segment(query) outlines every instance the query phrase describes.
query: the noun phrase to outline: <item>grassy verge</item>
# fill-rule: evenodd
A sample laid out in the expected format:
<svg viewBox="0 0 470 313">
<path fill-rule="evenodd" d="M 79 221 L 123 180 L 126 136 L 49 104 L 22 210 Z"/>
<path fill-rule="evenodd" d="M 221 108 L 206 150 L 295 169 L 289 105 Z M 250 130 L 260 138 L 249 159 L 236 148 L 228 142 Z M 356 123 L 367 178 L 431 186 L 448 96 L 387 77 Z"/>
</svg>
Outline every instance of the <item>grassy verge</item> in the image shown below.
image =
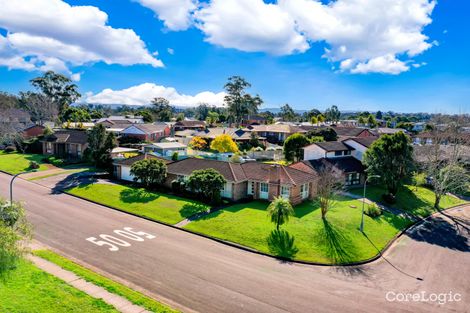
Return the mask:
<svg viewBox="0 0 470 313">
<path fill-rule="evenodd" d="M 372 186 L 368 187 L 366 196 L 367 198 L 379 203 L 400 209 L 421 217 L 426 217 L 432 214 L 436 211 L 434 208 L 434 194 L 432 190 L 424 187 L 417 187 L 406 185 L 397 193 L 397 202 L 391 205 L 384 202 L 381 196 L 385 193 L 385 189 L 377 186 Z M 465 203 L 465 201 L 458 199 L 454 197 L 445 195 L 441 198 L 440 207 L 443 209 Z M 362 196 L 362 189 L 356 189 L 351 192 Z"/>
<path fill-rule="evenodd" d="M 37 162 L 41 166 L 36 171 L 42 171 L 48 169 L 47 165 L 42 162 L 44 156 L 39 154 L 30 154 L 10 153 L 6 153 L 2 151 L 0 154 L 0 170 L 4 171 L 11 174 L 18 174 L 18 173 L 30 170 L 30 162 L 33 161 Z"/>
<path fill-rule="evenodd" d="M 64 168 L 64 170 L 53 173 L 40 176 L 37 176 L 29 179 L 27 180 L 33 181 L 43 179 L 60 175 L 65 174 L 72 174 L 90 171 L 94 170 L 91 168 L 85 167 L 87 168 L 68 169 Z"/>
<path fill-rule="evenodd" d="M 123 297 L 135 304 L 144 307 L 148 310 L 154 312 L 177 312 L 162 304 L 132 289 L 114 281 L 96 273 L 69 260 L 49 250 L 38 250 L 33 252 L 33 254 L 56 264 L 64 269 L 72 272 L 89 282 L 102 287 L 110 292 Z"/>
<path fill-rule="evenodd" d="M 73 188 L 67 191 L 70 193 L 102 204 L 111 206 L 122 210 L 128 212 L 170 224 L 175 224 L 196 213 L 208 209 L 208 206 L 199 202 L 179 197 L 161 193 L 148 191 L 142 188 L 112 184 L 90 184 Z"/>
<path fill-rule="evenodd" d="M 17 313 L 37 313 L 35 312 L 65 313 L 74 312 L 79 313 L 83 312 L 98 313 L 118 312 L 115 308 L 107 304 L 103 301 L 92 297 L 81 291 L 76 289 L 57 278 L 41 270 L 28 261 L 21 261 L 16 269 L 9 272 L 5 280 L 0 280 L 0 312 Z"/>
<path fill-rule="evenodd" d="M 307 202 L 295 207 L 295 216 L 290 218 L 289 222 L 281 227 L 282 231 L 278 233 L 274 232 L 275 227 L 270 221 L 266 213 L 267 203 L 263 202 L 253 202 L 246 204 L 238 204 L 216 212 L 188 224 L 184 228 L 193 231 L 240 244 L 262 252 L 291 259 L 330 264 L 343 264 L 361 261 L 374 257 L 378 253 L 377 249 L 382 250 L 398 232 L 410 224 L 409 220 L 385 212 L 378 218 L 372 218 L 365 216 L 365 237 L 359 230 L 361 215 L 361 202 L 345 197 L 339 197 L 335 206 L 328 212 L 326 220 L 322 220 L 319 206 L 313 203 Z"/>
</svg>

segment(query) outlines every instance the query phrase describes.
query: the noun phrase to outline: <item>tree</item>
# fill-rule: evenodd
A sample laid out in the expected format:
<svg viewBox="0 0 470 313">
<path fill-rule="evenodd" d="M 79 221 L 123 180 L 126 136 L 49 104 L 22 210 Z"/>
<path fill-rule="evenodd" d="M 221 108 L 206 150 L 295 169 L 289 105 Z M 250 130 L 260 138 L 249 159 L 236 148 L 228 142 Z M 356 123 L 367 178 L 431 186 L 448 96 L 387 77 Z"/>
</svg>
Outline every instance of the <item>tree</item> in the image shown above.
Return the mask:
<svg viewBox="0 0 470 313">
<path fill-rule="evenodd" d="M 307 135 L 308 138 L 319 137 L 324 137 L 322 138 L 326 141 L 336 141 L 338 136 L 334 129 L 330 127 L 325 128 L 315 129 L 308 132 Z"/>
<path fill-rule="evenodd" d="M 380 110 L 376 112 L 375 118 L 380 120 L 383 119 L 383 115 L 381 111 Z"/>
<path fill-rule="evenodd" d="M 192 138 L 189 144 L 190 147 L 196 150 L 205 150 L 207 147 L 207 140 L 199 136 L 196 136 Z"/>
<path fill-rule="evenodd" d="M 374 116 L 371 113 L 367 118 L 367 123 L 370 128 L 374 128 L 378 125 L 377 121 L 376 121 Z"/>
<path fill-rule="evenodd" d="M 196 107 L 195 110 L 195 118 L 198 120 L 202 120 L 200 121 L 206 120 L 207 117 L 210 109 L 209 105 L 204 103 L 202 103 Z"/>
<path fill-rule="evenodd" d="M 147 123 L 152 123 L 153 121 L 153 117 L 150 111 L 146 109 L 138 112 L 138 115 L 142 116 L 144 122 Z"/>
<path fill-rule="evenodd" d="M 368 122 L 367 121 L 363 116 L 359 116 L 358 120 L 357 121 L 359 125 L 364 125 Z"/>
<path fill-rule="evenodd" d="M 184 113 L 178 113 L 176 117 L 176 121 L 179 122 L 179 121 L 183 121 L 185 117 Z"/>
<path fill-rule="evenodd" d="M 292 162 L 293 161 L 297 161 L 301 160 L 303 156 L 303 152 L 302 148 L 306 146 L 310 143 L 309 139 L 304 135 L 299 133 L 295 133 L 287 138 L 284 142 L 283 150 L 285 159 L 288 161 Z"/>
<path fill-rule="evenodd" d="M 326 110 L 325 115 L 326 119 L 334 123 L 339 121 L 340 119 L 341 113 L 336 105 L 333 105 L 332 107 Z"/>
<path fill-rule="evenodd" d="M 317 119 L 318 125 L 325 122 L 325 116 L 323 114 L 319 114 L 318 116 L 317 114 Z"/>
<path fill-rule="evenodd" d="M 153 112 L 155 117 L 155 120 L 159 121 L 166 122 L 170 121 L 173 115 L 173 110 L 168 100 L 162 97 L 158 97 L 153 99 L 151 103 Z"/>
<path fill-rule="evenodd" d="M 209 111 L 207 116 L 206 121 L 210 126 L 212 126 L 217 123 L 219 119 L 219 115 L 218 113 L 213 111 Z"/>
<path fill-rule="evenodd" d="M 194 170 L 188 179 L 187 185 L 192 191 L 200 196 L 204 200 L 210 203 L 216 204 L 220 202 L 220 194 L 226 182 L 225 178 L 215 169 L 210 168 L 208 169 Z"/>
<path fill-rule="evenodd" d="M 35 78 L 30 81 L 32 85 L 42 92 L 45 96 L 49 97 L 56 106 L 60 117 L 62 114 L 68 107 L 71 104 L 77 100 L 82 96 L 78 91 L 78 86 L 72 82 L 72 80 L 65 76 L 61 74 L 56 73 L 52 71 L 47 71 L 43 76 Z"/>
<path fill-rule="evenodd" d="M 233 140 L 230 135 L 226 134 L 224 134 L 217 136 L 211 143 L 210 148 L 214 150 L 216 150 L 220 153 L 232 152 L 236 152 L 239 150 L 237 145 Z"/>
<path fill-rule="evenodd" d="M 385 195 L 385 201 L 394 202 L 396 194 L 403 183 L 404 179 L 409 178 L 412 174 L 414 168 L 413 157 L 413 149 L 410 143 L 410 139 L 401 131 L 391 135 L 386 134 L 377 139 L 364 154 L 363 162 L 367 169 L 367 173 L 371 175 L 376 175 L 380 176 L 379 180 L 386 188 L 389 194 Z"/>
<path fill-rule="evenodd" d="M 1 112 L 8 109 L 17 108 L 19 105 L 19 100 L 17 96 L 15 95 L 0 91 L 0 112 Z"/>
<path fill-rule="evenodd" d="M 58 113 L 58 109 L 56 104 L 52 101 L 50 97 L 40 93 L 26 92 L 20 92 L 19 107 L 29 113 L 31 117 L 31 120 L 39 125 L 43 125 L 45 121 L 52 121 L 57 119 Z"/>
<path fill-rule="evenodd" d="M 343 175 L 340 170 L 325 161 L 324 160 L 322 165 L 317 171 L 317 197 L 319 206 L 320 206 L 322 219 L 325 219 L 328 212 L 336 203 L 337 196 L 342 188 L 343 183 L 344 179 Z"/>
<path fill-rule="evenodd" d="M 69 107 L 63 112 L 62 116 L 62 120 L 67 121 L 78 123 L 79 122 L 89 122 L 91 121 L 91 117 L 88 111 L 82 108 L 73 107 Z"/>
<path fill-rule="evenodd" d="M 294 121 L 297 119 L 297 115 L 293 109 L 289 104 L 285 104 L 279 109 L 281 110 L 279 114 L 283 121 Z"/>
<path fill-rule="evenodd" d="M 318 120 L 316 116 L 312 116 L 310 120 L 310 122 L 313 126 L 314 125 L 318 123 Z"/>
<path fill-rule="evenodd" d="M 272 222 L 276 224 L 276 228 L 278 231 L 280 226 L 288 222 L 290 216 L 294 216 L 295 212 L 289 200 L 280 196 L 275 198 L 269 205 L 267 209 L 268 215 Z"/>
<path fill-rule="evenodd" d="M 23 206 L 19 203 L 13 203 L 13 205 L 1 198 L 0 199 L 0 279 L 6 276 L 10 270 L 14 269 L 19 261 L 27 251 L 27 242 L 31 237 L 31 227 L 27 221 Z"/>
<path fill-rule="evenodd" d="M 167 167 L 165 163 L 161 160 L 157 159 L 144 159 L 134 163 L 131 167 L 130 174 L 134 176 L 133 181 L 142 183 L 146 188 L 152 188 L 164 182 L 167 176 Z"/>
<path fill-rule="evenodd" d="M 228 80 L 224 87 L 227 94 L 224 99 L 226 105 L 229 113 L 234 122 L 239 125 L 244 115 L 251 114 L 255 114 L 258 112 L 258 108 L 263 102 L 259 95 L 253 96 L 246 92 L 246 89 L 250 88 L 251 84 L 249 83 L 243 78 L 239 76 L 231 76 Z"/>
<path fill-rule="evenodd" d="M 96 124 L 90 131 L 88 135 L 88 147 L 85 153 L 87 157 L 96 167 L 111 170 L 112 166 L 112 162 L 111 153 L 112 149 L 117 146 L 116 139 L 114 133 L 110 133 L 106 132 L 106 129 L 103 124 Z"/>
</svg>

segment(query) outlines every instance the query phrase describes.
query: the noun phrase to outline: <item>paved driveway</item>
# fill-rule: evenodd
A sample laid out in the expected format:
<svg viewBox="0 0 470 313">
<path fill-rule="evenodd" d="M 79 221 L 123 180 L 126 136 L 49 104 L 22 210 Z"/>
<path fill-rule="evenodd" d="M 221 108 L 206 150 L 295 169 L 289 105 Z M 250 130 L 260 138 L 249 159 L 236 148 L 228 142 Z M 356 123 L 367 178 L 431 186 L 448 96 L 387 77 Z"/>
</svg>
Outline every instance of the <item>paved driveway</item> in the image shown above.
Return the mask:
<svg viewBox="0 0 470 313">
<path fill-rule="evenodd" d="M 211 312 L 303 312 L 464 312 L 468 306 L 469 293 L 470 259 L 468 244 L 468 228 L 470 207 L 454 211 L 449 217 L 441 216 L 434 218 L 438 223 L 426 224 L 401 238 L 385 256 L 387 260 L 382 259 L 369 265 L 356 267 L 319 267 L 280 262 L 274 259 L 246 252 L 190 234 L 112 210 L 63 194 L 52 194 L 50 189 L 24 180 L 16 181 L 15 198 L 25 200 L 29 218 L 35 229 L 35 237 L 40 241 L 96 269 L 128 282 L 138 289 L 144 290 L 157 298 L 186 311 Z M 433 302 L 391 302 L 386 300 L 386 293 L 423 293 L 460 293 L 463 299 L 459 302 L 449 302 L 443 305 Z M 127 239 L 123 242 L 118 234 L 128 230 L 148 233 L 139 235 L 145 240 L 137 241 Z M 0 173 L 0 195 L 7 196 L 9 176 Z M 109 245 L 98 246 L 100 239 L 108 239 L 115 242 L 116 251 Z"/>
</svg>

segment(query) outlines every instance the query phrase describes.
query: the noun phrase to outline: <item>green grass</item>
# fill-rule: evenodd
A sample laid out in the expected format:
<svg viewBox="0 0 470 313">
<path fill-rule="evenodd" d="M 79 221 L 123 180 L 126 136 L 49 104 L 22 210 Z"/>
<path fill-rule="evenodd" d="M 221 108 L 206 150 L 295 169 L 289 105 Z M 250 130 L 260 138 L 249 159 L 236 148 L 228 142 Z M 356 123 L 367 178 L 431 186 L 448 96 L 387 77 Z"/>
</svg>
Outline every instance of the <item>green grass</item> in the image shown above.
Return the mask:
<svg viewBox="0 0 470 313">
<path fill-rule="evenodd" d="M 6 153 L 2 151 L 0 153 L 0 169 L 11 174 L 15 174 L 26 171 L 31 170 L 29 166 L 30 166 L 30 161 L 35 161 L 41 166 L 36 171 L 42 171 L 48 168 L 45 164 L 43 164 L 42 160 L 45 156 L 38 154 L 30 154 L 10 153 Z"/>
<path fill-rule="evenodd" d="M 295 207 L 295 217 L 291 217 L 288 223 L 280 227 L 287 232 L 272 233 L 276 226 L 268 218 L 266 209 L 268 204 L 264 202 L 253 202 L 246 204 L 238 204 L 216 212 L 186 225 L 186 229 L 243 245 L 269 254 L 294 259 L 329 264 L 344 264 L 368 259 L 374 256 L 402 229 L 411 223 L 407 219 L 395 216 L 386 212 L 381 216 L 375 219 L 365 216 L 365 233 L 368 237 L 364 236 L 359 230 L 361 215 L 361 202 L 344 197 L 340 197 L 335 205 L 327 214 L 326 222 L 322 219 L 319 206 L 311 202 L 307 202 Z"/>
<path fill-rule="evenodd" d="M 74 312 L 78 313 L 85 312 L 90 313 L 94 312 L 98 313 L 107 312 L 118 312 L 115 308 L 107 304 L 100 299 L 96 299 L 77 289 L 67 284 L 61 280 L 41 270 L 28 261 L 21 261 L 16 269 L 9 272 L 5 280 L 0 280 L 0 312 L 17 313 L 34 313 L 38 312 L 45 313 L 65 313 Z"/>
<path fill-rule="evenodd" d="M 432 190 L 424 187 L 417 187 L 406 185 L 397 193 L 397 202 L 393 204 L 388 204 L 383 201 L 382 196 L 385 192 L 384 188 L 373 186 L 368 187 L 366 191 L 366 198 L 370 199 L 377 202 L 406 211 L 421 217 L 425 217 L 430 215 L 435 212 L 434 205 L 435 196 Z M 444 195 L 440 202 L 440 207 L 444 209 L 464 203 L 466 202 L 455 197 Z M 361 196 L 364 194 L 361 188 L 350 191 Z"/>
<path fill-rule="evenodd" d="M 38 250 L 33 252 L 35 255 L 54 263 L 64 269 L 72 272 L 89 282 L 101 287 L 114 294 L 121 296 L 125 298 L 134 304 L 141 306 L 152 312 L 177 312 L 162 304 L 146 296 L 123 285 L 105 277 L 75 263 L 70 260 L 59 255 L 49 250 Z"/>
<path fill-rule="evenodd" d="M 72 174 L 84 172 L 93 171 L 93 168 L 89 167 L 84 167 L 86 168 L 81 168 L 66 170 L 68 169 L 64 168 L 64 171 L 57 172 L 40 176 L 37 176 L 29 179 L 27 180 L 33 181 L 47 178 L 65 174 Z"/>
<path fill-rule="evenodd" d="M 208 209 L 207 205 L 191 200 L 171 195 L 155 192 L 151 192 L 141 188 L 120 185 L 102 184 L 91 184 L 76 187 L 67 191 L 70 193 L 106 205 L 107 205 L 132 213 L 159 221 L 171 224 L 175 224 L 196 213 Z"/>
</svg>

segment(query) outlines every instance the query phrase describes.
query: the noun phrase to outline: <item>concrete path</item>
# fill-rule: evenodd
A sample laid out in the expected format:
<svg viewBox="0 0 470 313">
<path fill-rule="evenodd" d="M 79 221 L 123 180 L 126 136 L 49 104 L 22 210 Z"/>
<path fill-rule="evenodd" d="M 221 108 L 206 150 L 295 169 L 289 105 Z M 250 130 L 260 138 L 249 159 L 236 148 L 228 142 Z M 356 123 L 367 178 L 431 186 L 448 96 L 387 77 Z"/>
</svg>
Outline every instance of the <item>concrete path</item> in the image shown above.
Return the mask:
<svg viewBox="0 0 470 313">
<path fill-rule="evenodd" d="M 72 272 L 68 271 L 53 263 L 39 257 L 31 255 L 28 258 L 38 267 L 48 273 L 64 281 L 68 284 L 86 293 L 94 298 L 101 299 L 105 302 L 113 306 L 122 313 L 145 313 L 150 312 L 139 306 L 133 304 L 126 299 L 122 297 L 109 292 L 103 288 L 86 281 Z"/>
</svg>

